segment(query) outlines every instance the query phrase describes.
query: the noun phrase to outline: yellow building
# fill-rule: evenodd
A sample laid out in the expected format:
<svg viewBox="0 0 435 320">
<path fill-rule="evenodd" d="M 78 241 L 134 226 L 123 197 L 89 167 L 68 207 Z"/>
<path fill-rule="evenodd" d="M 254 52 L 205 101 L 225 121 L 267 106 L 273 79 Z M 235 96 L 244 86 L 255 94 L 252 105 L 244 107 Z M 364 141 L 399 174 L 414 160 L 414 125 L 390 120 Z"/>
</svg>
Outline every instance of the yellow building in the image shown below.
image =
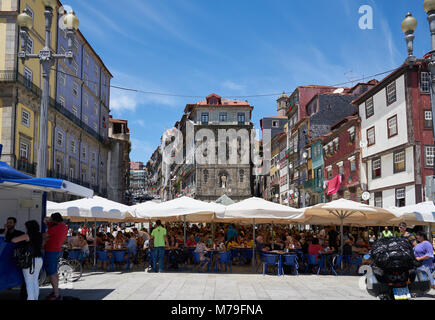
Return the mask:
<svg viewBox="0 0 435 320">
<path fill-rule="evenodd" d="M 33 27 L 29 32 L 30 39 L 26 48 L 26 53 L 38 53 L 45 45 L 45 20 L 44 13 L 45 9 L 42 1 L 26 0 L 2 0 L 0 4 L 1 8 L 0 15 L 0 124 L 1 142 L 3 146 L 2 160 L 14 167 L 28 174 L 35 174 L 39 139 L 39 119 L 42 83 L 42 74 L 39 59 L 33 59 L 27 60 L 23 63 L 18 57 L 17 53 L 22 50 L 19 33 L 19 27 L 17 23 L 17 17 L 25 8 L 33 19 Z M 51 110 L 49 114 L 48 137 L 48 169 L 52 169 L 53 122 L 54 116 Z M 53 17 L 51 43 L 51 49 L 56 52 L 57 34 L 57 9 L 53 10 Z M 55 101 L 55 89 L 56 77 L 54 69 L 50 77 L 50 97 Z"/>
</svg>

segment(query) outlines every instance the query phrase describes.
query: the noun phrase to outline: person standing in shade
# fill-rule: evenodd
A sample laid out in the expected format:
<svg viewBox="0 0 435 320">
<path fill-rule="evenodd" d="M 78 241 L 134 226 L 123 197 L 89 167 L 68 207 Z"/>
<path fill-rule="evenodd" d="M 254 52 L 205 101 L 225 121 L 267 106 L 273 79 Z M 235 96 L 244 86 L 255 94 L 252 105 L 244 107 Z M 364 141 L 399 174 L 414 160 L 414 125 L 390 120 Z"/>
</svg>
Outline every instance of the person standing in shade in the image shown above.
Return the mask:
<svg viewBox="0 0 435 320">
<path fill-rule="evenodd" d="M 17 219 L 13 217 L 9 217 L 7 220 L 7 222 L 4 226 L 4 229 L 0 230 L 0 234 L 5 234 L 5 242 L 6 242 L 10 243 L 12 239 L 20 236 L 24 234 L 24 232 L 20 231 L 15 229 L 17 221 Z"/>
<path fill-rule="evenodd" d="M 387 238 L 394 237 L 393 233 L 391 232 L 387 226 L 386 226 L 382 232 L 382 238 Z"/>
<path fill-rule="evenodd" d="M 432 284 L 432 288 L 435 289 L 435 282 L 432 274 L 435 270 L 434 265 L 434 249 L 432 245 L 428 240 L 425 232 L 419 231 L 416 236 L 418 243 L 414 246 L 414 250 L 415 256 L 417 261 L 422 262 L 422 266 L 417 269 L 419 269 L 427 272 Z"/>
<path fill-rule="evenodd" d="M 53 213 L 49 219 L 46 217 L 44 221 L 48 228 L 47 232 L 43 235 L 45 252 L 44 261 L 44 267 L 54 291 L 45 299 L 50 300 L 60 300 L 59 287 L 58 266 L 59 260 L 62 254 L 62 246 L 66 239 L 67 238 L 68 228 L 64 222 L 60 213 Z"/>
<path fill-rule="evenodd" d="M 411 240 L 410 242 L 410 237 L 413 237 L 413 235 L 407 231 L 407 224 L 405 222 L 401 222 L 399 225 L 400 237 L 407 240 L 412 244 Z"/>
<path fill-rule="evenodd" d="M 38 222 L 34 221 L 29 221 L 25 223 L 27 232 L 23 235 L 15 238 L 11 240 L 12 243 L 16 243 L 18 245 L 28 243 L 30 243 L 31 249 L 31 253 L 33 260 L 31 268 L 22 269 L 27 291 L 27 300 L 32 301 L 38 300 L 39 296 L 39 279 L 40 271 L 43 265 L 42 252 L 42 236 Z"/>
<path fill-rule="evenodd" d="M 160 220 L 159 219 L 156 223 L 156 228 L 152 231 L 151 238 L 152 238 L 154 242 L 153 259 L 153 268 L 155 272 L 157 272 L 161 273 L 163 271 L 164 259 L 165 250 L 165 246 L 168 246 L 168 240 L 166 234 L 167 234 L 166 230 L 162 225 Z M 157 271 L 157 262 L 159 266 L 159 270 Z"/>
</svg>

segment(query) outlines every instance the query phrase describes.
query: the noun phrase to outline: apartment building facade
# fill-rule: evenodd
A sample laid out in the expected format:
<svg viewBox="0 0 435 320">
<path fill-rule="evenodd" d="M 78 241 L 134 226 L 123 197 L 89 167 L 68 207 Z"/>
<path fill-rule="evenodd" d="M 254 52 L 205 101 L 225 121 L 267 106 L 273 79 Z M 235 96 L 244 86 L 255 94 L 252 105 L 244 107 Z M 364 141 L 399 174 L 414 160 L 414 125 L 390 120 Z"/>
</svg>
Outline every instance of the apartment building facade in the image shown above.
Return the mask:
<svg viewBox="0 0 435 320">
<path fill-rule="evenodd" d="M 365 183 L 365 190 L 371 193 L 369 204 L 387 208 L 393 206 L 401 207 L 418 203 L 425 200 L 425 179 L 433 175 L 434 152 L 435 148 L 432 127 L 432 116 L 430 100 L 430 81 L 428 71 L 423 64 L 418 63 L 412 67 L 403 65 L 384 79 L 376 86 L 361 96 L 353 102 L 359 109 L 359 115 L 361 119 L 361 127 L 362 179 Z"/>
</svg>

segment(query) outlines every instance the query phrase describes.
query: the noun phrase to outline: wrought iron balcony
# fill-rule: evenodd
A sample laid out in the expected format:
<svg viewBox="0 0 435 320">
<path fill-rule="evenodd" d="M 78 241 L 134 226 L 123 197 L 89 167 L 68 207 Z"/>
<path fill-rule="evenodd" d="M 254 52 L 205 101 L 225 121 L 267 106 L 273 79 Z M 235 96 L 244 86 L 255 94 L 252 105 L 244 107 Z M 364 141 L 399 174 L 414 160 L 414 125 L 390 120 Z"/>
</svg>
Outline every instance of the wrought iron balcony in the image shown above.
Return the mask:
<svg viewBox="0 0 435 320">
<path fill-rule="evenodd" d="M 49 105 L 58 111 L 100 142 L 105 145 L 110 143 L 108 138 L 104 137 L 95 131 L 90 127 L 86 124 L 74 114 L 65 108 L 59 103 L 50 97 L 50 101 Z M 42 98 L 42 90 L 38 87 L 29 79 L 25 77 L 21 74 L 15 71 L 0 71 L 0 82 L 16 82 L 22 85 L 35 94 L 37 97 Z"/>
<path fill-rule="evenodd" d="M 30 163 L 26 160 L 22 159 L 23 160 L 18 160 L 17 164 L 17 168 L 18 170 L 28 174 L 35 175 L 36 173 L 36 163 Z"/>
</svg>

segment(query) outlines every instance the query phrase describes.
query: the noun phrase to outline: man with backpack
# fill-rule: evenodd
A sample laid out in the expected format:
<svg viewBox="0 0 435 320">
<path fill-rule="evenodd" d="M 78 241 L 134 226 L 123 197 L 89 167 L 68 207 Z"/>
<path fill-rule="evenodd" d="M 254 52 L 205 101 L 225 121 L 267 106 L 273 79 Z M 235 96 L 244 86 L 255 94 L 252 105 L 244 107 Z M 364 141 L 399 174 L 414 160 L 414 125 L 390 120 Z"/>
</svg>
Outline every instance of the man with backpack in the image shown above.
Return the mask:
<svg viewBox="0 0 435 320">
<path fill-rule="evenodd" d="M 59 213 L 55 213 L 51 215 L 50 220 L 46 217 L 43 222 L 48 226 L 48 231 L 44 235 L 44 247 L 45 251 L 44 262 L 44 266 L 53 288 L 53 292 L 45 299 L 49 300 L 60 300 L 60 297 L 58 285 L 59 281 L 58 272 L 58 266 L 59 260 L 62 254 L 62 246 L 66 239 L 67 238 L 68 228 L 64 222 L 62 217 Z"/>
</svg>

